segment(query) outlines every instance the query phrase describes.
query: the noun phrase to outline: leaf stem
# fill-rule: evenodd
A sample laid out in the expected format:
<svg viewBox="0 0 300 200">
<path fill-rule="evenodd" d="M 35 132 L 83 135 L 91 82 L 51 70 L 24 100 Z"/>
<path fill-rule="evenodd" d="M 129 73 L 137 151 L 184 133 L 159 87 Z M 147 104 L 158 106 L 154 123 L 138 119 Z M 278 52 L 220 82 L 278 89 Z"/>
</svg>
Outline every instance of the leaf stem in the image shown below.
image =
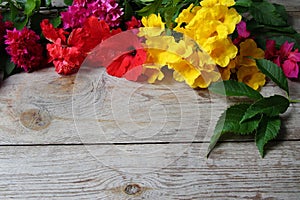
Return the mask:
<svg viewBox="0 0 300 200">
<path fill-rule="evenodd" d="M 291 100 L 292 99 L 288 100 L 291 102 L 289 103 L 300 103 L 300 100 Z"/>
</svg>

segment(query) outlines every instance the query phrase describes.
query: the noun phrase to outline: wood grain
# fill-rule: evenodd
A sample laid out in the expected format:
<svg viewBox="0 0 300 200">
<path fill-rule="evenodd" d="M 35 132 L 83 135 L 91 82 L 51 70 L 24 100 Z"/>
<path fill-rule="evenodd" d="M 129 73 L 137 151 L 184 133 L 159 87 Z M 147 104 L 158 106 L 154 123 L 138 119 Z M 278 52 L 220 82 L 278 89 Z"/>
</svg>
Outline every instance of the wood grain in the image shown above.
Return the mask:
<svg viewBox="0 0 300 200">
<path fill-rule="evenodd" d="M 133 82 L 112 77 L 105 73 L 101 75 L 104 69 L 99 69 L 98 81 L 90 77 L 95 73 L 92 69 L 88 72 L 80 73 L 76 76 L 62 77 L 56 75 L 53 69 L 49 68 L 30 74 L 21 73 L 13 76 L 6 80 L 1 87 L 0 111 L 0 144 L 62 144 L 95 143 L 126 143 L 161 142 L 172 142 L 209 141 L 216 122 L 221 113 L 231 104 L 241 100 L 235 99 L 229 99 L 209 93 L 205 90 L 193 90 L 183 83 L 168 81 L 153 85 Z M 300 124 L 296 120 L 300 118 L 300 105 L 295 103 L 284 117 L 284 127 L 280 139 L 299 139 Z M 283 93 L 280 89 L 270 84 L 261 91 L 266 95 L 277 93 Z M 291 89 L 294 99 L 300 99 L 299 82 L 292 82 Z"/>
<path fill-rule="evenodd" d="M 29 146 L 9 147 L 0 147 L 0 198 L 5 199 L 102 199 L 268 199 L 298 199 L 300 192 L 300 142 L 283 142 L 270 147 L 268 154 L 265 159 L 260 159 L 254 144 L 247 143 L 223 143 L 214 151 L 209 159 L 205 159 L 205 151 L 208 143 L 200 144 L 176 144 L 132 145 L 52 146 Z M 234 151 L 240 147 L 244 150 Z"/>
</svg>

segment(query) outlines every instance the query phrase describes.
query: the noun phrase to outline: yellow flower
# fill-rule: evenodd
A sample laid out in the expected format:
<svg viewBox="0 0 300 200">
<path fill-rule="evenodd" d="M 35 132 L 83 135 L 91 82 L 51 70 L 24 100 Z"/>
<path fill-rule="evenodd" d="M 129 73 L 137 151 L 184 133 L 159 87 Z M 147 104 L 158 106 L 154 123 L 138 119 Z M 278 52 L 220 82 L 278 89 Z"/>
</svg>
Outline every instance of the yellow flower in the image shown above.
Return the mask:
<svg viewBox="0 0 300 200">
<path fill-rule="evenodd" d="M 207 52 L 214 60 L 216 63 L 222 67 L 226 67 L 229 63 L 231 59 L 235 58 L 238 51 L 238 49 L 236 46 L 232 44 L 231 40 L 226 38 L 227 39 L 223 39 L 217 40 L 214 42 L 210 44 L 206 44 L 203 47 Z"/>
<path fill-rule="evenodd" d="M 200 2 L 201 6 L 206 7 L 212 7 L 216 5 L 223 5 L 229 7 L 235 5 L 235 1 L 233 0 L 204 0 Z"/>
<path fill-rule="evenodd" d="M 161 18 L 160 14 L 156 15 L 154 14 L 152 14 L 146 17 L 143 17 L 141 21 L 144 26 L 145 27 L 140 28 L 140 31 L 139 36 L 147 36 L 151 37 L 160 35 L 165 29 L 165 24 L 166 23 L 162 22 L 162 18 Z"/>
<path fill-rule="evenodd" d="M 182 33 L 192 38 L 213 58 L 216 63 L 222 67 L 226 67 L 229 63 L 237 54 L 238 50 L 232 42 L 228 35 L 233 33 L 237 24 L 241 21 L 241 17 L 234 8 L 228 8 L 228 6 L 232 6 L 235 2 L 232 0 L 205 0 L 201 2 L 202 7 L 200 6 L 193 7 L 191 6 L 181 12 L 176 20 L 178 24 L 174 30 Z"/>
<path fill-rule="evenodd" d="M 264 52 L 262 49 L 258 48 L 254 40 L 252 39 L 248 39 L 246 40 L 240 44 L 240 54 L 233 60 L 231 60 L 229 64 L 225 70 L 221 70 L 222 76 L 223 79 L 228 80 L 228 77 L 229 79 L 231 73 L 236 73 L 238 81 L 243 82 L 249 86 L 256 90 L 263 86 L 265 83 L 265 75 L 259 71 L 259 70 L 256 65 L 256 63 L 254 59 L 264 58 Z"/>
<path fill-rule="evenodd" d="M 252 66 L 243 66 L 238 69 L 237 74 L 238 80 L 239 82 L 243 82 L 249 86 L 256 90 L 265 85 L 265 75 L 259 71 L 256 65 Z"/>
</svg>

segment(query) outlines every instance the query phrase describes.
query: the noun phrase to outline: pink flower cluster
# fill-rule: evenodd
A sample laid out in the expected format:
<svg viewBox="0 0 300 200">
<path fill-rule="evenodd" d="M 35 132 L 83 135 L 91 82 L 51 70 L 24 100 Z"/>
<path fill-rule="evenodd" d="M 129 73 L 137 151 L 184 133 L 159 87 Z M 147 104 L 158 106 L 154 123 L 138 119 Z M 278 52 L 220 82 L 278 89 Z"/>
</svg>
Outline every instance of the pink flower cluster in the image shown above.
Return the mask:
<svg viewBox="0 0 300 200">
<path fill-rule="evenodd" d="M 95 16 L 96 17 L 100 20 L 104 20 L 110 27 L 117 27 L 120 23 L 121 19 L 120 18 L 123 14 L 122 10 L 116 2 L 115 0 L 74 0 L 74 1 L 71 7 L 70 5 L 68 9 L 66 12 L 61 12 L 61 16 L 63 23 L 64 30 L 65 29 L 74 28 L 78 28 L 83 26 L 87 18 L 91 16 Z"/>
<path fill-rule="evenodd" d="M 7 45 L 6 49 L 7 53 L 11 56 L 11 61 L 17 65 L 17 67 L 21 67 L 22 68 L 27 72 L 39 67 L 40 67 L 41 63 L 43 60 L 43 49 L 42 45 L 38 43 L 39 37 L 39 36 L 35 34 L 35 32 L 25 27 L 25 28 L 20 31 L 15 29 L 11 30 L 7 30 L 7 35 L 3 36 L 6 38 L 5 43 Z"/>
<path fill-rule="evenodd" d="M 281 67 L 286 77 L 291 78 L 298 78 L 299 72 L 300 54 L 296 48 L 293 52 L 294 43 L 288 43 L 287 41 L 281 46 L 279 50 L 276 49 L 276 42 L 273 40 L 268 40 L 266 44 L 266 50 L 265 55 L 266 59 L 272 60 L 274 63 Z"/>
</svg>

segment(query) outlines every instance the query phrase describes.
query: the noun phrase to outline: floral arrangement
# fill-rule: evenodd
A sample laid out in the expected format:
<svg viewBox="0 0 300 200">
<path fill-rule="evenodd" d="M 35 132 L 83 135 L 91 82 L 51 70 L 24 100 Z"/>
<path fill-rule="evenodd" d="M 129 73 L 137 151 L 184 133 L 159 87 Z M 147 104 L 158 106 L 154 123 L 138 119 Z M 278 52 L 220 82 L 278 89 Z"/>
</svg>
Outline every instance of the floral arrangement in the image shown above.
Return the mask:
<svg viewBox="0 0 300 200">
<path fill-rule="evenodd" d="M 211 91 L 226 96 L 243 96 L 249 98 L 249 101 L 231 106 L 222 114 L 218 121 L 208 150 L 209 154 L 221 136 L 227 133 L 233 133 L 242 135 L 251 134 L 255 135 L 255 141 L 262 158 L 264 154 L 264 148 L 266 143 L 275 138 L 280 130 L 281 124 L 280 114 L 284 113 L 291 103 L 298 102 L 289 98 L 288 79 L 295 80 L 299 79 L 299 72 L 300 54 L 298 50 L 300 42 L 300 36 L 288 23 L 288 16 L 285 10 L 284 6 L 271 3 L 266 0 L 165 0 L 127 0 L 123 1 L 109 0 L 65 0 L 68 7 L 54 8 L 54 12 L 46 13 L 42 8 L 50 6 L 50 1 L 32 0 L 22 1 L 7 0 L 1 1 L 0 30 L 1 60 L 1 69 L 4 74 L 4 78 L 21 71 L 32 72 L 41 68 L 54 66 L 56 73 L 66 75 L 77 73 L 82 63 L 87 60 L 96 67 L 105 66 L 108 74 L 133 81 L 145 81 L 152 83 L 163 80 L 166 70 L 172 71 L 174 80 L 187 83 L 191 88 L 207 88 Z M 286 92 L 286 96 L 276 95 L 264 98 L 259 91 L 270 79 Z M 107 39 L 124 32 L 123 44 L 106 43 Z M 93 51 L 100 44 L 106 45 L 106 52 Z"/>
</svg>

